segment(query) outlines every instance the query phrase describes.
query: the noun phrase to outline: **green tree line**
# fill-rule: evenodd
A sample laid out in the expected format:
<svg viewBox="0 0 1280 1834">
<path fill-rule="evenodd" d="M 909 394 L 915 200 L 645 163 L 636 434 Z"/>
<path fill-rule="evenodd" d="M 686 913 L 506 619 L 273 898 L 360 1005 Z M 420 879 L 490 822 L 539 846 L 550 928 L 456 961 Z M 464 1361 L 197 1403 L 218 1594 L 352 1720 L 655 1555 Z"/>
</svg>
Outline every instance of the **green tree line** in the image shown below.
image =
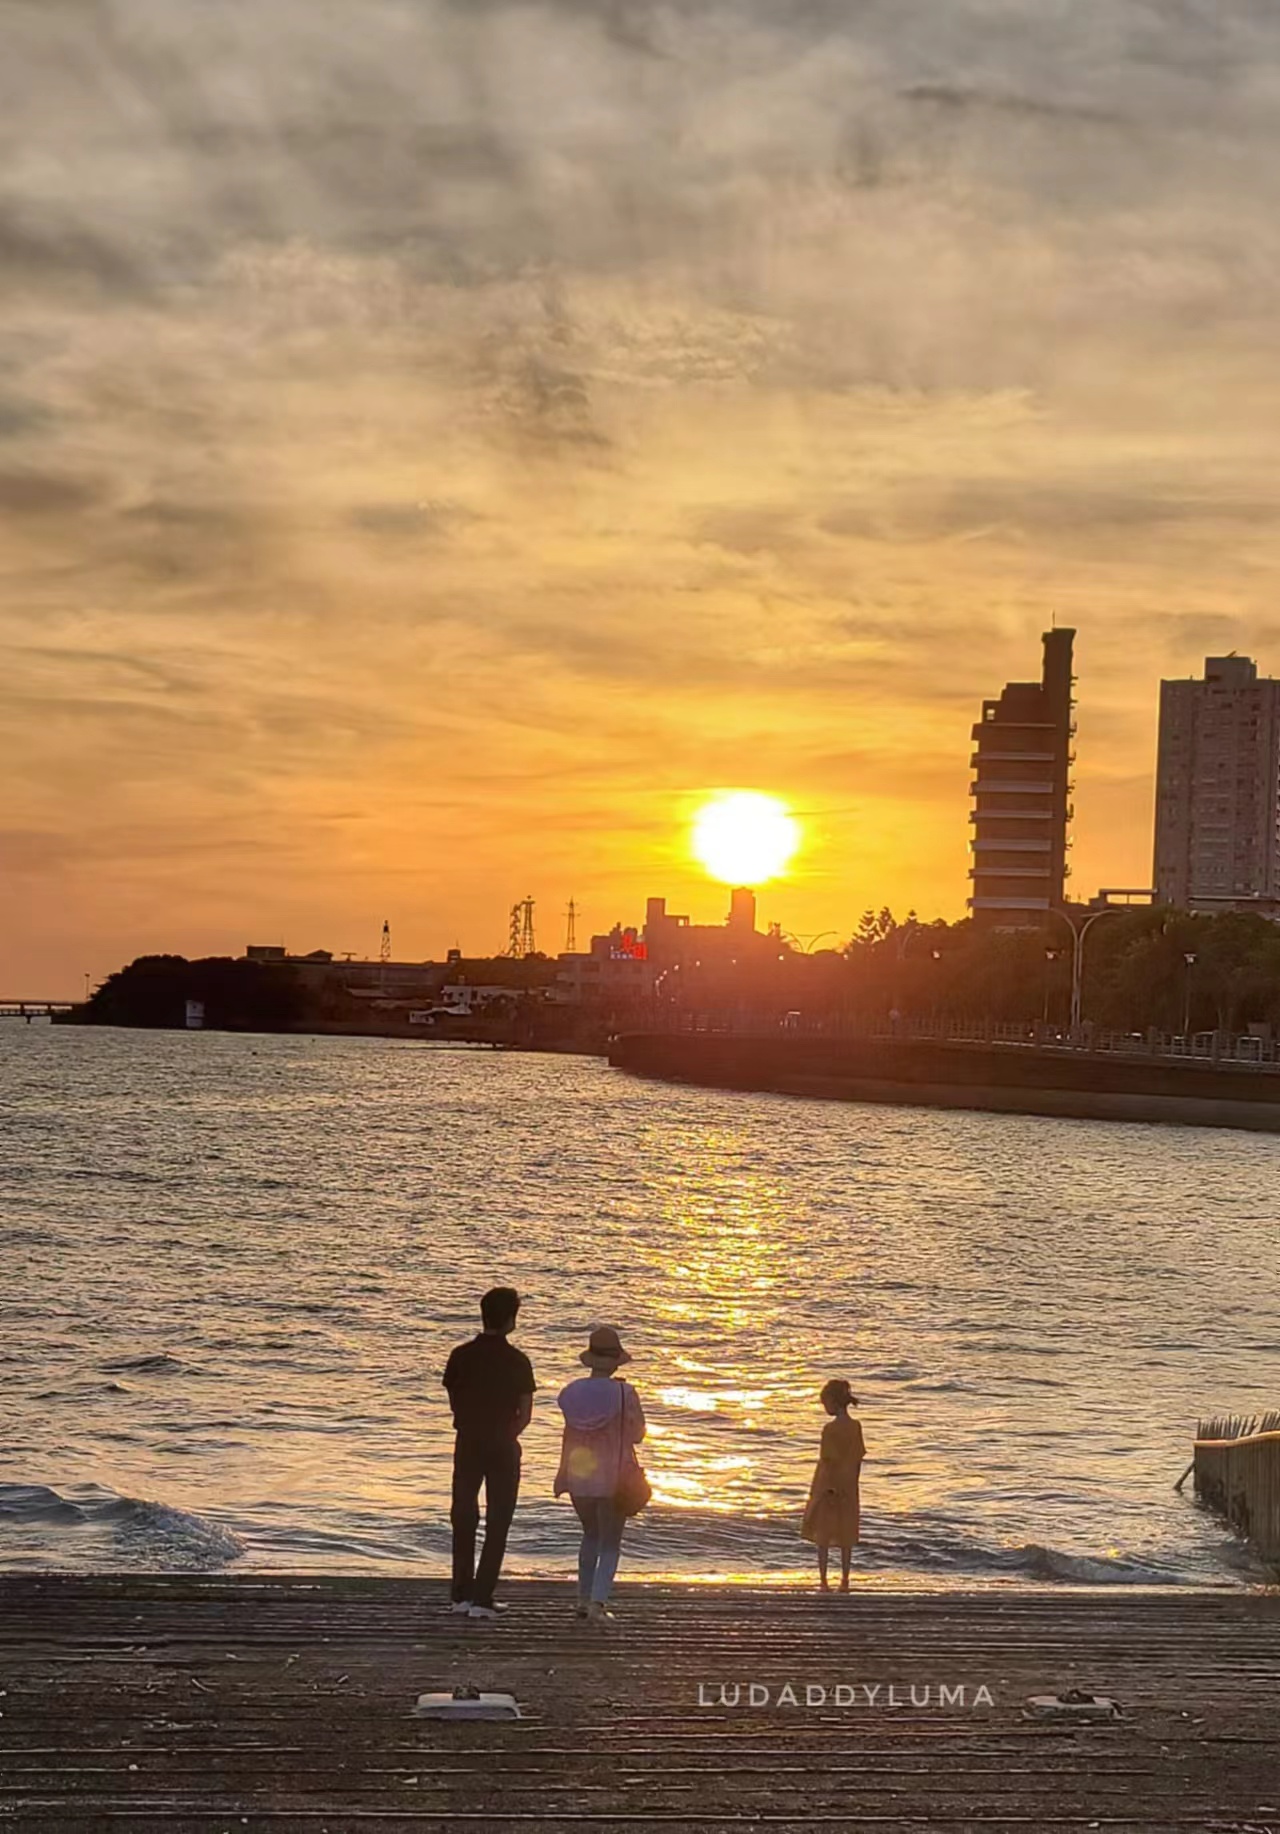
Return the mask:
<svg viewBox="0 0 1280 1834">
<path fill-rule="evenodd" d="M 1200 915 L 1159 907 L 1115 908 L 1090 926 L 1084 947 L 1082 1012 L 1087 1019 L 1116 1030 L 1180 1032 L 1188 1020 L 1192 1030 L 1241 1031 L 1251 1024 L 1280 1025 L 1280 926 L 1252 913 Z M 865 913 L 843 953 L 851 976 L 854 1001 L 916 1017 L 946 1017 L 1063 1023 L 1069 1018 L 1073 941 L 1065 920 L 1049 919 L 1041 930 L 998 931 L 976 929 L 972 921 L 921 923 L 912 916 L 900 923 L 886 910 Z"/>
</svg>

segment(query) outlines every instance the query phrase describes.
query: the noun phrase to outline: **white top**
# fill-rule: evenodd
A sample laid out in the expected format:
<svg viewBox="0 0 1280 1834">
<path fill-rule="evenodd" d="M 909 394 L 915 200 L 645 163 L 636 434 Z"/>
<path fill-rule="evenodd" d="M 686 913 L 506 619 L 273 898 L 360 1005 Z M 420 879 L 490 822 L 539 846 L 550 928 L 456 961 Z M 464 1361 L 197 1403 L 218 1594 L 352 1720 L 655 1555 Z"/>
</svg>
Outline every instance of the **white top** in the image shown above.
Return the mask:
<svg viewBox="0 0 1280 1834">
<path fill-rule="evenodd" d="M 557 1400 L 565 1419 L 560 1466 L 555 1481 L 555 1494 L 588 1497 L 612 1496 L 617 1489 L 624 1460 L 635 1460 L 634 1448 L 645 1436 L 646 1422 L 636 1390 L 628 1383 L 615 1377 L 585 1376 L 565 1386 Z"/>
</svg>

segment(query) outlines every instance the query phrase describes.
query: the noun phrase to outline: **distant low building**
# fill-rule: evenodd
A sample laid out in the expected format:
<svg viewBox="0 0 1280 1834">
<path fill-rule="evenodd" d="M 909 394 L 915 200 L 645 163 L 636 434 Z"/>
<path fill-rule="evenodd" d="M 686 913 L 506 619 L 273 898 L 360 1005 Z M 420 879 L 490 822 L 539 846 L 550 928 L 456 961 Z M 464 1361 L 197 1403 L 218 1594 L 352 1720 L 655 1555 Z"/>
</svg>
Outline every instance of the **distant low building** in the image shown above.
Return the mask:
<svg viewBox="0 0 1280 1834">
<path fill-rule="evenodd" d="M 468 1016 L 490 1009 L 497 1004 L 510 1004 L 518 992 L 509 985 L 446 981 L 440 990 L 440 1005 L 451 1013 Z"/>
<path fill-rule="evenodd" d="M 557 978 L 551 997 L 558 1002 L 579 1005 L 599 1005 L 610 1008 L 648 998 L 652 994 L 654 974 L 645 937 L 636 928 L 617 924 L 608 934 L 593 936 L 588 952 L 565 952 L 559 956 Z"/>
<path fill-rule="evenodd" d="M 776 931 L 765 935 L 756 930 L 756 899 L 753 891 L 743 888 L 732 891 L 727 919 L 721 924 L 695 925 L 687 916 L 669 912 L 664 897 L 648 898 L 643 928 L 617 924 L 609 933 L 595 936 L 587 952 L 560 955 L 556 988 L 551 996 L 558 1001 L 613 1009 L 655 999 L 669 1000 L 694 984 L 691 977 L 699 974 L 704 991 L 715 975 L 731 974 L 754 960 L 776 955 L 780 940 Z"/>
<path fill-rule="evenodd" d="M 318 949 L 303 955 L 290 955 L 284 945 L 250 945 L 246 946 L 245 959 L 270 964 L 311 965 L 326 965 L 334 960 L 332 951 Z"/>
<path fill-rule="evenodd" d="M 725 961 L 735 958 L 748 958 L 753 951 L 773 947 L 776 938 L 756 929 L 757 909 L 755 893 L 746 887 L 733 889 L 726 921 L 713 925 L 693 925 L 688 917 L 667 912 L 665 898 L 652 897 L 647 900 L 643 938 L 648 956 L 659 972 L 678 964 L 685 966 L 694 961 Z"/>
<path fill-rule="evenodd" d="M 508 994 L 538 990 L 551 984 L 555 977 L 555 964 L 543 956 L 465 959 L 459 950 L 450 950 L 446 962 L 402 962 L 336 957 L 332 951 L 320 949 L 304 954 L 292 954 L 279 945 L 250 945 L 246 950 L 247 959 L 291 969 L 309 988 L 327 990 L 362 1001 L 437 1002 L 447 982 L 455 988 L 455 1002 L 461 1007 L 481 1002 L 464 997 L 484 989 Z"/>
</svg>

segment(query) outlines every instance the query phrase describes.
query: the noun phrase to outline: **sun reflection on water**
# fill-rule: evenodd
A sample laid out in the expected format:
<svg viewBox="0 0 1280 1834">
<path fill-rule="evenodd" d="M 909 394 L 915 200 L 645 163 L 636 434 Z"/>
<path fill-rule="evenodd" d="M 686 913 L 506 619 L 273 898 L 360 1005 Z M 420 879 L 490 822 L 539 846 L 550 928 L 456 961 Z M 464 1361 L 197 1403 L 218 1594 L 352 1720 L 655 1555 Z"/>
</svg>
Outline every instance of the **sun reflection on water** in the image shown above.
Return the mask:
<svg viewBox="0 0 1280 1834">
<path fill-rule="evenodd" d="M 717 1130 L 686 1140 L 688 1177 L 682 1187 L 664 1190 L 664 1215 L 641 1247 L 660 1337 L 654 1359 L 683 1378 L 657 1386 L 650 1397 L 655 1429 L 648 1465 L 657 1496 L 673 1507 L 724 1514 L 777 1512 L 781 1501 L 763 1479 L 757 1441 L 784 1431 L 778 1405 L 806 1385 L 806 1372 L 791 1351 L 786 1285 L 795 1254 L 783 1193 L 776 1181 L 742 1169 L 742 1142 L 730 1132 Z M 734 1435 L 733 1449 L 718 1441 Z"/>
</svg>

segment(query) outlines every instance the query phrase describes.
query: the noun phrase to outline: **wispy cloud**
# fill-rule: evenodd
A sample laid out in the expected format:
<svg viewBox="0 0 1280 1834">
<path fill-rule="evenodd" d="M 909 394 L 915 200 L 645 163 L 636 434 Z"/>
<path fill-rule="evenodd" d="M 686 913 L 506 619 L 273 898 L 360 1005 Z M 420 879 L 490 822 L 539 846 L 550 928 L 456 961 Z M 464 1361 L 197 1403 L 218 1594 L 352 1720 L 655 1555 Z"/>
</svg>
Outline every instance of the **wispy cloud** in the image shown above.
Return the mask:
<svg viewBox="0 0 1280 1834">
<path fill-rule="evenodd" d="M 544 877 L 548 899 L 588 883 L 613 918 L 650 883 L 698 903 L 670 828 L 702 787 L 755 779 L 803 803 L 823 840 L 792 892 L 791 927 L 821 927 L 875 899 L 957 911 L 964 894 L 967 725 L 978 698 L 1035 666 L 1036 637 L 1054 612 L 1080 626 L 1079 880 L 1129 883 L 1145 874 L 1154 681 L 1215 649 L 1274 646 L 1275 323 L 1280 291 L 1280 18 L 1269 0 L 1022 1 L 770 0 L 211 0 L 9 0 L 0 78 L 0 627 L 7 826 L 27 891 L 5 912 L 14 973 L 43 978 L 150 943 L 213 947 L 292 927 L 348 945 L 394 902 L 404 947 L 491 936 L 509 899 Z M 40 874 L 56 877 L 64 917 L 49 925 Z"/>
</svg>

